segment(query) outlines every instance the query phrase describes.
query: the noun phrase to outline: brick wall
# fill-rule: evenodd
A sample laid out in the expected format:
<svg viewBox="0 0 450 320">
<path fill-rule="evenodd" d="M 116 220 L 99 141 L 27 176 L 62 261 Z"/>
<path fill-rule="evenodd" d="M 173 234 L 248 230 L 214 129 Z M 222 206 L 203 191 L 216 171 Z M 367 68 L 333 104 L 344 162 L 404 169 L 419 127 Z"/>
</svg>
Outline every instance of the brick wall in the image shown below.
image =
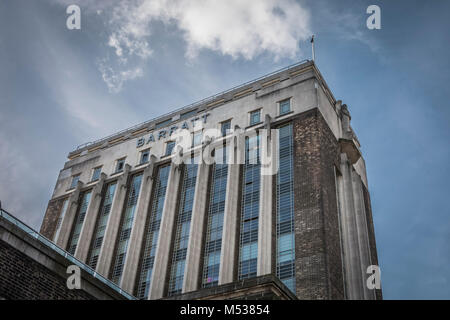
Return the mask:
<svg viewBox="0 0 450 320">
<path fill-rule="evenodd" d="M 17 249 L 0 240 L 0 297 L 11 300 L 28 299 L 26 300 L 36 299 L 40 300 L 49 299 L 84 300 L 95 298 L 82 290 L 69 290 L 66 286 L 66 279 L 58 275 L 30 258 Z"/>
<path fill-rule="evenodd" d="M 49 239 L 52 239 L 56 230 L 57 223 L 62 207 L 65 198 L 58 198 L 60 199 L 51 200 L 49 201 L 47 209 L 41 226 L 40 233 Z"/>
<path fill-rule="evenodd" d="M 335 186 L 334 167 L 337 162 L 339 151 L 338 143 L 318 109 L 314 109 L 301 114 L 294 119 L 294 208 L 296 271 L 296 294 L 301 299 L 344 299 L 338 215 Z"/>
</svg>

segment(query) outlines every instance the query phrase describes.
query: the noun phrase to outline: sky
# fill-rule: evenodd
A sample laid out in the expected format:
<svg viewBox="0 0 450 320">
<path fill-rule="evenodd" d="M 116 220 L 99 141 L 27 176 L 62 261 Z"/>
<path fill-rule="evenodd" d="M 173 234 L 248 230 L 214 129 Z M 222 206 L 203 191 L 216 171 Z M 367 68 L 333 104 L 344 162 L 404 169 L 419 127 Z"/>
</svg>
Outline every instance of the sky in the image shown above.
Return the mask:
<svg viewBox="0 0 450 320">
<path fill-rule="evenodd" d="M 347 104 L 365 157 L 373 212 L 384 299 L 450 299 L 450 226 L 449 177 L 450 109 L 447 96 L 450 79 L 450 1 L 391 1 L 261 0 L 255 1 L 227 0 L 132 0 L 128 1 L 60 0 L 0 0 L 0 198 L 3 208 L 38 230 L 57 178 L 69 152 L 79 145 L 108 135 L 302 60 L 311 58 L 310 35 L 315 34 L 316 63 L 335 97 Z M 66 8 L 73 3 L 81 8 L 81 30 L 68 30 Z M 366 25 L 368 5 L 377 4 L 381 10 L 381 30 L 369 30 Z"/>
</svg>

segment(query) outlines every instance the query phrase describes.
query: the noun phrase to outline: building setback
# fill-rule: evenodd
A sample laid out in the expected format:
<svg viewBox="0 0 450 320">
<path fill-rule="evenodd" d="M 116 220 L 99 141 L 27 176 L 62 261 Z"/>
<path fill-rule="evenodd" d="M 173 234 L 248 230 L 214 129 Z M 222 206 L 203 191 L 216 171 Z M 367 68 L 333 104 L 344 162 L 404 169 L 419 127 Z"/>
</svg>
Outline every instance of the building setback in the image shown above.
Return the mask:
<svg viewBox="0 0 450 320">
<path fill-rule="evenodd" d="M 382 299 L 381 290 L 371 290 L 366 287 L 367 267 L 378 263 L 365 163 L 360 151 L 360 144 L 350 124 L 350 115 L 346 105 L 335 99 L 314 63 L 307 60 L 113 135 L 79 147 L 68 155 L 68 159 L 59 175 L 41 227 L 42 234 L 127 292 L 141 299 L 225 298 L 244 297 L 232 293 L 244 287 L 252 297 L 252 286 L 268 288 L 265 283 L 271 283 L 270 292 L 285 292 L 277 296 L 304 299 Z M 174 142 L 181 132 L 189 132 L 184 138 L 183 148 Z M 205 154 L 216 161 L 205 161 Z M 267 161 L 274 165 L 267 169 Z"/>
</svg>

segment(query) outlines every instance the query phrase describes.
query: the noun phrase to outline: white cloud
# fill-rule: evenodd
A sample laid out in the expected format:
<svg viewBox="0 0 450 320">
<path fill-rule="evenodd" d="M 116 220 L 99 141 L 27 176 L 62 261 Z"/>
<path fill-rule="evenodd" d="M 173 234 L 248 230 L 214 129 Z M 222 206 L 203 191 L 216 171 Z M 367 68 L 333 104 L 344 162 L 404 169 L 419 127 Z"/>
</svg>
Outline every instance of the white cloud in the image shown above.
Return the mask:
<svg viewBox="0 0 450 320">
<path fill-rule="evenodd" d="M 178 28 L 182 37 L 186 42 L 186 56 L 190 59 L 196 58 L 200 50 L 206 49 L 236 58 L 252 59 L 265 52 L 272 54 L 275 60 L 284 57 L 294 58 L 299 55 L 299 41 L 305 40 L 312 34 L 309 30 L 309 12 L 294 0 L 260 0 L 254 1 L 228 0 L 134 0 L 119 2 L 114 1 L 113 5 L 101 6 L 95 1 L 84 0 L 80 7 L 89 7 L 88 11 L 104 16 L 109 30 L 109 35 L 106 43 L 114 54 L 106 54 L 98 65 L 103 78 L 111 92 L 118 92 L 122 89 L 124 82 L 143 76 L 143 64 L 153 53 L 149 42 L 151 37 L 151 23 L 158 21 Z M 55 0 L 63 3 L 67 0 Z"/>
<path fill-rule="evenodd" d="M 131 2 L 115 7 L 111 23 L 119 28 L 110 36 L 110 45 L 116 49 L 116 54 L 121 54 L 124 47 L 132 54 L 142 55 L 143 58 L 148 57 L 144 49 L 148 48 L 147 38 L 150 34 L 150 21 L 161 21 L 166 24 L 174 24 L 180 29 L 187 44 L 187 55 L 191 58 L 195 57 L 200 49 L 210 49 L 235 58 L 240 56 L 246 59 L 251 59 L 265 51 L 272 53 L 276 58 L 283 57 L 294 57 L 298 52 L 298 41 L 307 39 L 310 35 L 309 26 L 309 13 L 295 1 L 289 0 L 260 0 L 251 2 L 239 0 L 199 0 L 195 1 L 187 0 L 141 0 Z"/>
<path fill-rule="evenodd" d="M 103 80 L 107 85 L 110 92 L 116 93 L 120 92 L 122 88 L 125 81 L 132 80 L 143 76 L 144 73 L 142 67 L 137 67 L 133 69 L 129 69 L 121 70 L 117 71 L 108 65 L 107 60 L 101 60 L 98 64 L 99 71 L 101 72 Z"/>
</svg>

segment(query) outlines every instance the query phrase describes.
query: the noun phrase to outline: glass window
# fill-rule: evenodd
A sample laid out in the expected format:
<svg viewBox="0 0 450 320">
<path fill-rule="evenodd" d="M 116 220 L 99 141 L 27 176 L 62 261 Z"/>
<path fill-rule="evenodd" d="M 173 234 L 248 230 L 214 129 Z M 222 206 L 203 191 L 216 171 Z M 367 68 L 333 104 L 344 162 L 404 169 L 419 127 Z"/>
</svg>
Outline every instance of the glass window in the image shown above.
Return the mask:
<svg viewBox="0 0 450 320">
<path fill-rule="evenodd" d="M 294 183 L 293 164 L 293 140 L 292 123 L 279 128 L 279 169 L 276 180 L 276 225 L 277 235 L 276 258 L 276 274 L 280 279 L 291 291 L 295 292 L 295 249 L 294 226 L 294 196 L 293 187 Z"/>
<path fill-rule="evenodd" d="M 252 137 L 247 137 L 246 142 L 245 163 L 243 167 L 243 174 L 241 215 L 239 251 L 238 278 L 240 280 L 256 276 L 257 254 L 258 248 L 258 222 L 259 216 L 260 174 L 259 135 Z"/>
<path fill-rule="evenodd" d="M 151 282 L 151 278 L 156 252 L 157 243 L 165 198 L 166 196 L 167 184 L 170 171 L 170 164 L 159 168 L 155 184 L 155 188 L 153 192 L 153 199 L 145 232 L 145 237 L 144 246 L 141 259 L 141 263 L 139 273 L 139 279 L 136 294 L 139 299 L 147 299 Z"/>
<path fill-rule="evenodd" d="M 100 178 L 101 170 L 102 167 L 98 167 L 93 169 L 92 180 L 90 181 L 95 181 L 99 179 Z"/>
<path fill-rule="evenodd" d="M 192 214 L 193 203 L 197 174 L 198 165 L 194 164 L 189 164 L 185 166 L 181 184 L 182 186 L 180 194 L 179 209 L 177 219 L 174 243 L 173 248 L 172 267 L 170 273 L 168 295 L 170 296 L 181 293 L 184 274 L 184 268 L 186 260 L 187 248 L 189 240 L 190 223 Z"/>
<path fill-rule="evenodd" d="M 280 107 L 280 115 L 282 115 L 290 112 L 291 111 L 290 104 L 290 99 L 285 99 L 287 100 L 284 100 L 279 103 Z"/>
<path fill-rule="evenodd" d="M 147 163 L 149 160 L 150 153 L 150 149 L 146 149 L 141 152 L 140 163 L 141 164 Z"/>
<path fill-rule="evenodd" d="M 226 136 L 227 135 L 227 131 L 231 129 L 231 120 L 227 120 L 229 121 L 222 122 L 221 125 L 221 132 L 222 136 Z"/>
<path fill-rule="evenodd" d="M 125 163 L 125 158 L 117 160 L 116 169 L 115 173 L 116 172 L 119 172 L 123 171 Z"/>
<path fill-rule="evenodd" d="M 253 125 L 259 123 L 261 121 L 260 118 L 260 111 L 262 110 L 255 110 L 250 113 L 250 125 Z"/>
<path fill-rule="evenodd" d="M 170 119 L 165 120 L 156 124 L 155 125 L 155 129 L 157 129 L 165 127 L 169 125 L 172 121 L 171 117 Z"/>
<path fill-rule="evenodd" d="M 102 205 L 97 218 L 98 220 L 92 243 L 90 252 L 87 260 L 90 267 L 95 270 L 97 265 L 98 259 L 100 252 L 106 229 L 108 222 L 109 212 L 110 214 L 113 199 L 116 187 L 116 183 L 114 182 L 108 185 L 104 197 L 102 201 Z"/>
<path fill-rule="evenodd" d="M 202 131 L 198 131 L 200 132 L 195 132 L 193 135 L 192 145 L 193 147 L 196 146 L 201 145 L 202 141 Z"/>
<path fill-rule="evenodd" d="M 165 155 L 168 156 L 166 155 L 171 155 L 175 146 L 175 141 L 170 141 L 166 143 L 166 151 Z"/>
<path fill-rule="evenodd" d="M 207 214 L 207 223 L 205 244 L 203 264 L 202 281 L 201 285 L 203 288 L 217 286 L 219 276 L 223 223 L 224 214 L 227 183 L 228 165 L 216 162 L 213 166 L 212 171 L 212 178 L 210 190 L 210 197 L 209 206 Z M 223 147 L 222 157 L 226 158 L 226 149 Z"/>
<path fill-rule="evenodd" d="M 76 187 L 78 183 L 80 176 L 79 174 L 74 176 L 73 175 L 70 187 L 71 189 Z"/>
<path fill-rule="evenodd" d="M 196 115 L 197 113 L 197 109 L 193 110 L 192 110 L 181 114 L 180 117 L 181 120 L 189 118 Z"/>
<path fill-rule="evenodd" d="M 78 242 L 84 222 L 87 211 L 91 196 L 91 191 L 87 191 L 82 194 L 80 203 L 77 212 L 74 224 L 72 228 L 71 233 L 70 240 L 67 247 L 67 251 L 74 256 Z"/>
<path fill-rule="evenodd" d="M 133 176 L 129 188 L 123 215 L 118 236 L 119 238 L 117 246 L 115 250 L 115 261 L 113 265 L 112 272 L 110 278 L 116 284 L 120 283 L 129 243 L 130 235 L 135 213 L 137 206 L 142 178 L 142 173 L 137 175 Z"/>
</svg>

